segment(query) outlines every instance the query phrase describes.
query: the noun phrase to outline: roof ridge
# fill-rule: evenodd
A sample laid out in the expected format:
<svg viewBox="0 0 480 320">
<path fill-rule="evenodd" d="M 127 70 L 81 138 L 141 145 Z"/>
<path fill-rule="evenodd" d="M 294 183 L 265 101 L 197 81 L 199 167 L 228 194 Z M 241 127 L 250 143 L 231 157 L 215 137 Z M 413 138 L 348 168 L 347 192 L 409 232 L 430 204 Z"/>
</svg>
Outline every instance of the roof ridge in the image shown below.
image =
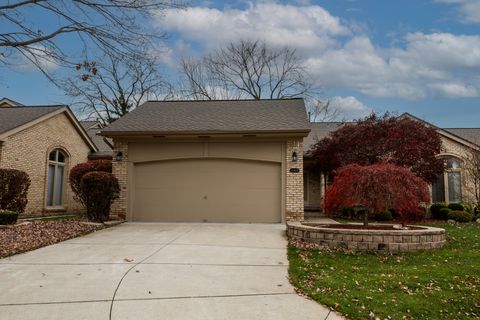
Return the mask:
<svg viewBox="0 0 480 320">
<path fill-rule="evenodd" d="M 480 129 L 480 127 L 451 127 L 445 128 L 445 127 L 441 129 L 444 129 L 448 130 L 451 129 Z"/>
<path fill-rule="evenodd" d="M 167 103 L 182 102 L 192 102 L 196 103 L 203 102 L 226 102 L 224 101 L 233 102 L 241 101 L 252 102 L 271 101 L 298 100 L 302 100 L 304 99 L 299 97 L 296 97 L 292 98 L 283 98 L 261 99 L 226 99 L 204 100 L 188 100 L 184 99 L 180 100 L 148 100 L 145 102 L 163 102 Z"/>
<path fill-rule="evenodd" d="M 9 106 L 1 107 L 1 109 L 17 109 L 34 108 L 39 108 L 56 107 L 68 107 L 68 105 L 64 104 L 58 104 L 56 105 L 31 105 L 13 106 Z"/>
</svg>

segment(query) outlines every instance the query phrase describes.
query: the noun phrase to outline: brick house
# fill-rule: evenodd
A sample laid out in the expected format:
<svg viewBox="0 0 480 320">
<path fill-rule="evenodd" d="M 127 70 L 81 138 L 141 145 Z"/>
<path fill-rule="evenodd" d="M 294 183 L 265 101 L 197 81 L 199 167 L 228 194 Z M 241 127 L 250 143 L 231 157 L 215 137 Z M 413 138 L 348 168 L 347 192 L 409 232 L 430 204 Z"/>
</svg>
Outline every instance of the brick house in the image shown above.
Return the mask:
<svg viewBox="0 0 480 320">
<path fill-rule="evenodd" d="M 470 202 L 474 202 L 473 187 L 466 178 L 466 173 L 463 167 L 464 161 L 471 149 L 480 150 L 480 128 L 439 128 L 410 114 L 406 113 L 399 117 L 408 117 L 415 120 L 420 121 L 426 125 L 436 129 L 440 135 L 442 142 L 442 151 L 438 156 L 445 160 L 445 172 L 438 178 L 437 182 L 430 186 L 432 197 L 432 202 L 459 202 L 463 201 Z M 314 169 L 314 162 L 309 153 L 312 146 L 319 140 L 327 136 L 330 132 L 334 131 L 345 123 L 340 122 L 320 122 L 316 123 L 311 123 L 311 131 L 308 137 L 303 141 L 304 163 L 304 196 L 305 210 L 311 214 L 316 212 L 321 211 L 325 186 L 331 182 L 320 173 Z"/>
<path fill-rule="evenodd" d="M 309 151 L 313 144 L 344 124 L 335 122 L 309 123 L 302 99 L 222 101 L 194 101 L 148 102 L 104 129 L 97 121 L 78 121 L 67 106 L 23 106 L 9 99 L 0 99 L 0 167 L 21 169 L 28 173 L 32 181 L 28 197 L 27 214 L 51 213 L 60 211 L 77 212 L 83 209 L 75 202 L 68 180 L 68 172 L 75 164 L 96 159 L 113 159 L 113 170 L 121 185 L 121 195 L 112 208 L 112 214 L 134 221 L 281 222 L 304 219 L 304 212 L 319 212 L 321 208 L 326 181 L 323 176 L 314 170 Z M 441 157 L 445 159 L 446 171 L 431 188 L 433 201 L 459 202 L 472 200 L 471 188 L 466 181 L 462 163 L 469 149 L 479 148 L 480 128 L 436 128 L 441 135 L 443 146 Z"/>
<path fill-rule="evenodd" d="M 221 222 L 251 222 L 274 223 L 303 219 L 304 208 L 303 191 L 303 163 L 302 142 L 311 130 L 302 98 L 281 100 L 191 101 L 149 101 L 102 130 L 101 134 L 114 140 L 113 171 L 121 183 L 121 198 L 113 204 L 112 213 L 132 221 Z"/>
<path fill-rule="evenodd" d="M 89 157 L 96 158 L 111 158 L 111 149 L 106 142 L 102 142 L 94 135 L 100 128 L 95 128 L 96 124 L 90 122 L 80 123 L 68 107 L 63 105 L 51 106 L 24 106 L 14 101 L 5 98 L 0 100 L 0 167 L 18 169 L 27 172 L 31 180 L 25 214 L 40 214 L 56 212 L 77 212 L 83 209 L 74 199 L 68 181 L 68 175 L 70 168 L 79 163 L 87 161 Z"/>
</svg>

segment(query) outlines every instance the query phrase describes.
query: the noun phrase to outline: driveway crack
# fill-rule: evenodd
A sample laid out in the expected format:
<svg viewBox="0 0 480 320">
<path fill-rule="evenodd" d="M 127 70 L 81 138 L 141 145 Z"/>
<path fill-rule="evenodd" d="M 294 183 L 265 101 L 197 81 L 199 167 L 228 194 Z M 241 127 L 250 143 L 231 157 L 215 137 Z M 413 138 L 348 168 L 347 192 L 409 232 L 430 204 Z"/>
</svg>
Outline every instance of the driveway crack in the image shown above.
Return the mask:
<svg viewBox="0 0 480 320">
<path fill-rule="evenodd" d="M 109 313 L 109 320 L 112 320 L 113 305 L 115 300 L 116 295 L 124 279 L 130 272 L 132 270 L 143 262 L 145 261 L 175 241 L 188 234 L 194 230 L 196 226 L 198 225 L 194 226 L 184 233 L 181 234 L 164 244 L 159 248 L 146 257 L 134 264 L 128 269 L 126 271 L 119 281 L 116 287 L 113 295 L 111 301 Z"/>
</svg>

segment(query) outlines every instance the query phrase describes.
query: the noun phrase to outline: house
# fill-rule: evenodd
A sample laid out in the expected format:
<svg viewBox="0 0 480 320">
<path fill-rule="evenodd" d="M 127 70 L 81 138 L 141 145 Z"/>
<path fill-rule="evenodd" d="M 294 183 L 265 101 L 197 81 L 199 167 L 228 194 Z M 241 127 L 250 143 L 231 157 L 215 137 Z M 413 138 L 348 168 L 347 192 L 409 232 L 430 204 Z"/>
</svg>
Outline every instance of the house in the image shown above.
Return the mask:
<svg viewBox="0 0 480 320">
<path fill-rule="evenodd" d="M 131 221 L 233 222 L 281 222 L 304 219 L 304 210 L 321 211 L 325 186 L 330 182 L 314 169 L 313 160 L 308 152 L 315 142 L 345 124 L 339 122 L 309 123 L 302 98 L 281 100 L 201 101 L 150 101 L 102 130 L 101 134 L 112 139 L 114 144 L 113 169 L 121 184 L 121 195 L 112 208 L 112 213 Z M 441 157 L 446 161 L 446 171 L 431 188 L 433 201 L 458 202 L 472 198 L 461 167 L 469 148 L 478 148 L 477 140 L 480 136 L 480 129 L 446 129 L 436 128 L 441 135 L 443 146 Z M 408 114 L 403 116 L 423 121 Z"/>
<path fill-rule="evenodd" d="M 112 214 L 120 216 L 130 221 L 223 222 L 246 222 L 276 223 L 303 219 L 304 204 L 303 193 L 303 164 L 302 141 L 310 133 L 310 126 L 302 99 L 286 99 L 282 100 L 192 101 L 149 101 L 102 130 L 101 134 L 112 139 L 114 144 L 113 171 L 121 185 L 120 198 L 112 205 Z"/>
<path fill-rule="evenodd" d="M 89 157 L 94 158 L 108 158 L 108 144 L 99 144 L 99 139 L 93 135 L 93 123 L 81 124 L 67 106 L 63 105 L 35 106 L 24 106 L 12 100 L 5 98 L 0 100 L 0 168 L 12 168 L 24 171 L 29 175 L 31 182 L 28 194 L 28 202 L 25 212 L 27 214 L 40 214 L 58 212 L 77 212 L 83 209 L 74 199 L 73 194 L 69 186 L 68 175 L 70 168 L 79 163 L 87 161 Z"/>
<path fill-rule="evenodd" d="M 471 149 L 480 150 L 480 128 L 440 128 L 433 125 L 408 113 L 405 113 L 399 117 L 407 117 L 419 121 L 428 126 L 435 128 L 440 135 L 442 142 L 442 151 L 438 156 L 445 160 L 445 171 L 431 187 L 432 198 L 432 202 L 473 202 L 473 187 L 466 178 L 466 173 L 462 166 Z M 309 153 L 309 151 L 315 143 L 337 129 L 346 123 L 340 122 L 320 122 L 311 124 L 311 132 L 305 140 L 303 145 L 304 157 L 304 202 L 306 211 L 321 211 L 325 186 L 332 182 L 314 169 L 314 161 Z"/>
</svg>

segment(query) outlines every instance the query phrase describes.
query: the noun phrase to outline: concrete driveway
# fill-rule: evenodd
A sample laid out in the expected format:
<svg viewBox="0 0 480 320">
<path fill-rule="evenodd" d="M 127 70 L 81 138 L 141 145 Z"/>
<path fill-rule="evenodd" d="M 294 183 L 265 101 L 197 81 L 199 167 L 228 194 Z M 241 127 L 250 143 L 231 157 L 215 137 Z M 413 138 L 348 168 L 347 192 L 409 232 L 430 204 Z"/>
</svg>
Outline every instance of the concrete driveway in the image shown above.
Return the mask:
<svg viewBox="0 0 480 320">
<path fill-rule="evenodd" d="M 277 319 L 340 319 L 321 305 L 296 295 L 287 278 L 288 265 L 283 225 L 126 223 L 116 227 L 23 254 L 0 260 L 0 314 L 2 319 L 155 319 Z"/>
</svg>

